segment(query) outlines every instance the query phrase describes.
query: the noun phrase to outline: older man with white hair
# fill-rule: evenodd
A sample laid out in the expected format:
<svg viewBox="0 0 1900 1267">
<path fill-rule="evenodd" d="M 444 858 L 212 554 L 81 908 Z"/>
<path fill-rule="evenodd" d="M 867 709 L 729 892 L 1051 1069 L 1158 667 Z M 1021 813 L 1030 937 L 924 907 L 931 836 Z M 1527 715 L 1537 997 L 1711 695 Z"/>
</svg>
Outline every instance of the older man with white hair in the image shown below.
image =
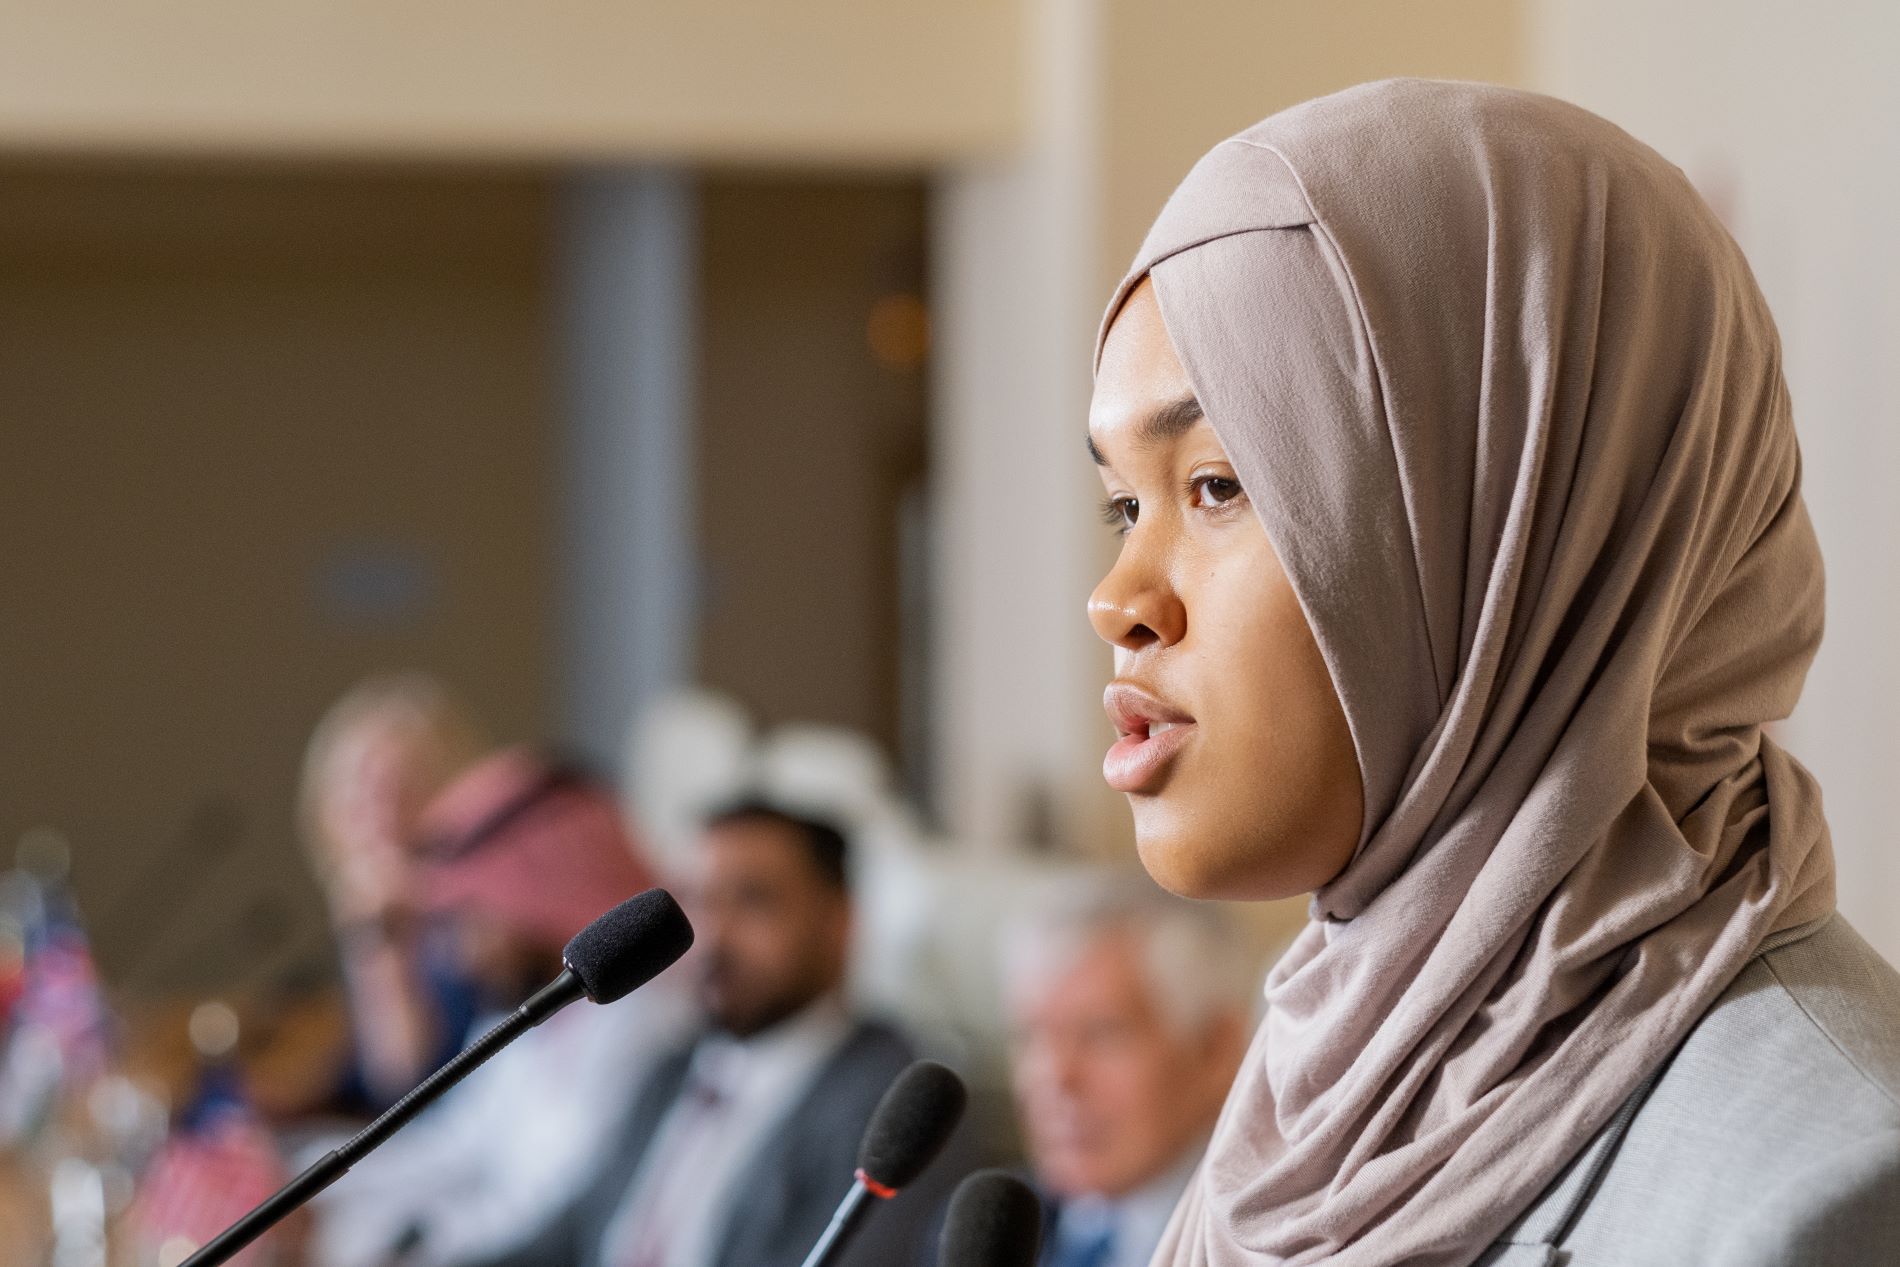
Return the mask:
<svg viewBox="0 0 1900 1267">
<path fill-rule="evenodd" d="M 1033 1175 L 1049 1207 L 1043 1267 L 1145 1267 L 1197 1162 L 1244 1053 L 1264 964 L 1222 909 L 1172 898 L 1144 879 L 1130 876 L 1094 879 L 1005 930 L 1005 992 L 1013 1033 L 1013 1081 Z"/>
</svg>

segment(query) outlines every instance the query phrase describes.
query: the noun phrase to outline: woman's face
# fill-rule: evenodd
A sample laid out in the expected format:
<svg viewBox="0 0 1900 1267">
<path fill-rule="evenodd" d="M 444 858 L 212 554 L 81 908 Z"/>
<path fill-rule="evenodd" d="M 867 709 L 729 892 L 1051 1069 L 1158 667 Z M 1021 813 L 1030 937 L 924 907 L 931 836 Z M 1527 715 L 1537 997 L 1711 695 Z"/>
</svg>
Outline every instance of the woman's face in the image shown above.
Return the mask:
<svg viewBox="0 0 1900 1267">
<path fill-rule="evenodd" d="M 1130 801 L 1141 861 L 1161 885 L 1189 897 L 1262 900 L 1310 892 L 1338 874 L 1358 844 L 1363 796 L 1357 760 L 1337 694 L 1297 598 L 1224 449 L 1198 404 L 1164 327 L 1151 284 L 1145 278 L 1120 311 L 1107 336 L 1090 411 L 1089 439 L 1107 495 L 1105 513 L 1122 538 L 1118 560 L 1088 600 L 1091 623 L 1114 650 L 1115 675 L 1104 701 L 1120 737 L 1105 759 L 1103 776 Z"/>
</svg>

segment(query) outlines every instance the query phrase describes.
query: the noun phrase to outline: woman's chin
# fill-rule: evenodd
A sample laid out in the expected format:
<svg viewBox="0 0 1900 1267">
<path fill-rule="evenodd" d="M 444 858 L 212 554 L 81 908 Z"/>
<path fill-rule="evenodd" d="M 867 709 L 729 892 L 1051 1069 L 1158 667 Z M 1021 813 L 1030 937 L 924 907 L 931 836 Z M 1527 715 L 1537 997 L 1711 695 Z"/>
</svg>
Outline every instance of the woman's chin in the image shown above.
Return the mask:
<svg viewBox="0 0 1900 1267">
<path fill-rule="evenodd" d="M 1143 831 L 1138 814 L 1136 835 L 1138 856 L 1152 879 L 1163 888 L 1181 897 L 1204 900 L 1229 900 L 1248 897 L 1245 884 L 1237 884 L 1236 870 L 1203 840 L 1173 832 Z"/>
<path fill-rule="evenodd" d="M 1135 816 L 1137 854 L 1149 876 L 1161 887 L 1181 897 L 1199 900 L 1242 901 L 1270 901 L 1301 895 L 1316 887 L 1301 883 L 1295 869 L 1278 864 L 1273 850 L 1256 842 L 1225 841 L 1219 833 L 1175 821 L 1162 823 L 1158 814 L 1145 814 L 1138 809 Z"/>
</svg>

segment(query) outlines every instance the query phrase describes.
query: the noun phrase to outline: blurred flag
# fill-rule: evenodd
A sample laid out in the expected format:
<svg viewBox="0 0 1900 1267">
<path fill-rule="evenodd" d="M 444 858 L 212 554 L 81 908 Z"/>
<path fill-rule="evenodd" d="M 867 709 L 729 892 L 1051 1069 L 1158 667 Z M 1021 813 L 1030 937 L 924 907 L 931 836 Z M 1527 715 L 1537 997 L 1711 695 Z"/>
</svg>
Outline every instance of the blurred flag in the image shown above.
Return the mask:
<svg viewBox="0 0 1900 1267">
<path fill-rule="evenodd" d="M 142 1241 L 159 1249 L 162 1261 L 175 1262 L 192 1253 L 282 1186 L 288 1177 L 272 1137 L 244 1096 L 236 1071 L 226 1063 L 207 1067 L 195 1096 L 179 1116 L 173 1132 L 156 1153 L 140 1182 L 131 1217 Z M 272 1259 L 269 1236 L 231 1260 L 240 1267 L 261 1267 Z"/>
<path fill-rule="evenodd" d="M 10 1032 L 15 1021 L 18 1006 L 25 992 L 26 968 L 24 940 L 17 926 L 0 920 L 0 1042 Z"/>
<path fill-rule="evenodd" d="M 66 1081 L 85 1082 L 104 1073 L 109 1052 L 109 1019 L 89 943 L 73 905 L 63 894 L 53 890 L 46 895 L 44 918 L 27 935 L 24 950 L 22 992 L 18 1007 L 21 1026 L 37 1026 L 52 1036 L 61 1054 Z"/>
<path fill-rule="evenodd" d="M 58 884 L 33 878 L 22 870 L 6 877 L 5 921 L 0 934 L 0 998 L 8 999 L 5 1047 L 0 1053 L 0 1143 L 17 1143 L 47 1126 L 62 1091 L 86 1088 L 106 1072 L 111 1052 L 110 1019 L 88 941 L 72 900 Z"/>
</svg>

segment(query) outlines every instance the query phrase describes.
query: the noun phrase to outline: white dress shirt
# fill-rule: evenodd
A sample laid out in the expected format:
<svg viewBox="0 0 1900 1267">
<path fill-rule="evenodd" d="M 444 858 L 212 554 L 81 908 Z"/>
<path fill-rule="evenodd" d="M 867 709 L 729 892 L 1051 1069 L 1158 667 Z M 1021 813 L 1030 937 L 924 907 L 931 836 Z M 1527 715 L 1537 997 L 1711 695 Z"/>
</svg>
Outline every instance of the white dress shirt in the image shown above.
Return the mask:
<svg viewBox="0 0 1900 1267">
<path fill-rule="evenodd" d="M 316 1267 L 372 1267 L 385 1263 L 398 1243 L 420 1236 L 402 1260 L 406 1267 L 432 1267 L 496 1255 L 515 1247 L 564 1207 L 600 1169 L 613 1133 L 651 1069 L 689 1033 L 695 1010 L 683 993 L 657 982 L 608 1008 L 580 1002 L 526 1033 L 480 1068 L 319 1198 L 310 1262 Z"/>
<path fill-rule="evenodd" d="M 773 1028 L 745 1039 L 710 1033 L 696 1045 L 681 1093 L 664 1116 L 604 1240 L 602 1261 L 610 1267 L 702 1267 L 713 1261 L 746 1168 L 773 1133 L 805 1097 L 824 1066 L 849 1037 L 850 1023 L 842 1000 L 829 994 Z"/>
</svg>

